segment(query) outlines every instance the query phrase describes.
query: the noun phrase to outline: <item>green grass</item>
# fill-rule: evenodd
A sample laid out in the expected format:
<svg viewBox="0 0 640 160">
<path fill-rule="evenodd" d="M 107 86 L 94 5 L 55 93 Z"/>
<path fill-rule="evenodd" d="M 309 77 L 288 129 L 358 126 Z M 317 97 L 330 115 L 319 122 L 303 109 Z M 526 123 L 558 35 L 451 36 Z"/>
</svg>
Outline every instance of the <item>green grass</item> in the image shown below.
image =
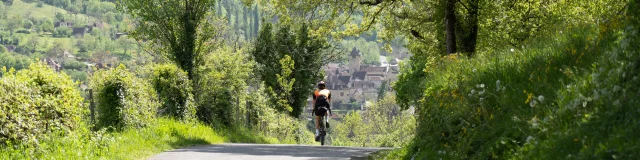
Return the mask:
<svg viewBox="0 0 640 160">
<path fill-rule="evenodd" d="M 128 129 L 122 132 L 115 132 L 111 133 L 102 131 L 92 132 L 86 129 L 81 129 L 70 135 L 62 136 L 52 136 L 41 140 L 38 147 L 22 146 L 18 145 L 16 148 L 6 147 L 0 149 L 0 157 L 11 159 L 144 159 L 164 151 L 196 145 L 200 145 L 237 142 L 250 143 L 278 143 L 277 139 L 265 138 L 254 134 L 250 131 L 245 129 L 213 129 L 212 127 L 197 123 L 191 122 L 183 122 L 161 118 L 153 125 L 145 128 L 137 129 Z"/>
<path fill-rule="evenodd" d="M 27 3 L 20 0 L 13 0 L 13 4 L 8 6 L 8 17 L 18 15 L 22 16 L 22 18 L 26 19 L 31 17 L 38 18 L 50 18 L 54 21 L 56 13 L 60 13 L 69 18 L 67 19 L 75 20 L 76 23 L 87 23 L 96 21 L 97 20 L 93 17 L 82 14 L 72 14 L 64 9 L 53 6 L 47 4 L 43 4 L 43 7 L 36 7 L 37 3 Z"/>
<path fill-rule="evenodd" d="M 409 149 L 405 147 L 403 148 L 394 149 L 388 150 L 382 150 L 371 153 L 368 157 L 369 160 L 388 160 L 399 159 L 399 157 L 402 157 L 408 153 Z"/>
<path fill-rule="evenodd" d="M 448 55 L 428 65 L 424 95 L 418 108 L 420 116 L 415 140 L 403 158 L 430 159 L 553 159 L 563 157 L 581 159 L 603 159 L 614 158 L 633 159 L 638 157 L 639 141 L 637 134 L 640 130 L 637 107 L 640 103 L 637 99 L 638 88 L 637 67 L 640 62 L 636 54 L 637 48 L 625 47 L 625 43 L 633 44 L 634 36 L 626 35 L 634 32 L 624 32 L 613 21 L 612 26 L 570 27 L 543 39 L 532 39 L 522 47 L 504 48 L 492 53 L 480 53 L 471 59 L 461 55 Z"/>
</svg>

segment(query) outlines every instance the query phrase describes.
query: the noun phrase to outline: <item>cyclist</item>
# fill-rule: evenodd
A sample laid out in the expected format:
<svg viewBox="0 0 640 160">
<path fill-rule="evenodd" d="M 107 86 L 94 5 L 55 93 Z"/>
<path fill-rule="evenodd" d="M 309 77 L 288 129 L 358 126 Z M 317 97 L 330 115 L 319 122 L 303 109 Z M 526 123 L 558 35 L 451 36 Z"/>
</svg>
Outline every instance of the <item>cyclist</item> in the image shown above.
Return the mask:
<svg viewBox="0 0 640 160">
<path fill-rule="evenodd" d="M 323 122 L 319 122 L 322 116 L 325 116 L 330 110 L 331 94 L 329 90 L 327 89 L 324 81 L 320 81 L 317 85 L 318 89 L 314 91 L 313 98 L 313 110 L 312 114 L 316 115 L 315 116 L 315 126 L 316 128 L 315 141 L 318 141 L 320 133 L 319 128 L 320 130 L 319 124 Z"/>
</svg>

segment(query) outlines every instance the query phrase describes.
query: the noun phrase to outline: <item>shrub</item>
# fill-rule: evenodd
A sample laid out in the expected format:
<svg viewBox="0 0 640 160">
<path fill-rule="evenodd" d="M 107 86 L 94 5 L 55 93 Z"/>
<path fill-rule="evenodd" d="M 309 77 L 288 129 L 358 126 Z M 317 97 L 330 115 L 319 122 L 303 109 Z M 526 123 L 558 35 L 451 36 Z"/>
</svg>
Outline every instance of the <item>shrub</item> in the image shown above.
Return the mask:
<svg viewBox="0 0 640 160">
<path fill-rule="evenodd" d="M 102 128 L 112 127 L 113 129 L 120 130 L 126 127 L 143 127 L 150 123 L 159 104 L 155 99 L 156 95 L 155 91 L 151 88 L 149 84 L 138 78 L 132 73 L 128 71 L 124 65 L 121 65 L 116 68 L 105 70 L 98 70 L 91 79 L 91 86 L 94 90 L 97 106 L 97 127 Z"/>
<path fill-rule="evenodd" d="M 159 114 L 179 119 L 191 119 L 195 114 L 195 107 L 192 93 L 192 88 L 186 72 L 173 65 L 166 64 L 164 65 L 159 65 L 154 68 L 152 80 L 152 84 L 159 97 L 160 102 L 162 102 L 161 107 L 159 110 Z"/>
<path fill-rule="evenodd" d="M 234 114 L 238 113 L 244 105 L 244 100 L 248 97 L 246 93 L 247 85 L 246 80 L 249 79 L 253 66 L 253 62 L 248 60 L 249 56 L 241 51 L 233 52 L 230 48 L 226 47 L 217 50 L 211 54 L 203 56 L 205 62 L 202 67 L 198 68 L 198 83 L 194 89 L 196 93 L 198 106 L 197 111 L 198 119 L 207 123 L 217 122 L 226 126 L 231 126 L 234 122 Z"/>
<path fill-rule="evenodd" d="M 83 103 L 83 99 L 78 90 L 75 89 L 77 84 L 72 82 L 68 75 L 57 73 L 42 63 L 33 63 L 28 69 L 20 71 L 16 74 L 12 69 L 7 72 L 3 71 L 3 77 L 0 83 L 0 116 L 0 142 L 5 142 L 9 141 L 33 143 L 37 142 L 36 138 L 52 132 L 65 133 L 76 128 L 81 119 Z"/>
<path fill-rule="evenodd" d="M 88 67 L 87 66 L 85 63 L 72 59 L 67 59 L 69 60 L 65 60 L 62 64 L 62 67 L 65 69 L 82 70 Z"/>
<path fill-rule="evenodd" d="M 24 55 L 11 53 L 0 53 L 0 67 L 6 66 L 8 68 L 13 68 L 17 70 L 21 70 L 27 68 L 28 68 L 31 63 L 31 59 L 28 57 Z"/>
<path fill-rule="evenodd" d="M 64 69 L 63 71 L 68 75 L 72 78 L 71 79 L 77 82 L 86 82 L 88 76 L 86 72 L 82 71 L 72 70 Z"/>
</svg>

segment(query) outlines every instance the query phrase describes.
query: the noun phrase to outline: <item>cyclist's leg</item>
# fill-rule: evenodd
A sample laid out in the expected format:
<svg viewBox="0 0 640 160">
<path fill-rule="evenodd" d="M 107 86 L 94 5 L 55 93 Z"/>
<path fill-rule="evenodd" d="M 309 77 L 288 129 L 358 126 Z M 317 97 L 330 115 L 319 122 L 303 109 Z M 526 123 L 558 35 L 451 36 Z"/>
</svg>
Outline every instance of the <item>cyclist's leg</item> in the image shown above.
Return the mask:
<svg viewBox="0 0 640 160">
<path fill-rule="evenodd" d="M 318 131 L 320 128 L 319 126 L 321 117 L 316 115 L 315 116 L 315 120 L 316 134 L 317 136 L 319 134 Z"/>
</svg>

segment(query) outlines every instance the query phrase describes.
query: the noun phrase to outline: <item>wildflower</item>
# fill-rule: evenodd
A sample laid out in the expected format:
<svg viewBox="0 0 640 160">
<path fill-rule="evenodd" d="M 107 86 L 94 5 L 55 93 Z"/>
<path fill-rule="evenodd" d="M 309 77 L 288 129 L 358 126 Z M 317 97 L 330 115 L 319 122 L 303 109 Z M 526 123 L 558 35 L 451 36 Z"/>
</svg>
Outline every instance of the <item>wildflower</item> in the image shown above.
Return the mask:
<svg viewBox="0 0 640 160">
<path fill-rule="evenodd" d="M 471 94 L 474 94 L 475 92 L 476 91 L 472 89 L 471 92 Z"/>
<path fill-rule="evenodd" d="M 527 144 L 528 143 L 535 139 L 536 138 L 531 137 L 533 136 L 528 136 L 526 140 Z"/>
<path fill-rule="evenodd" d="M 479 95 L 483 95 L 484 91 L 485 90 L 478 92 Z"/>
<path fill-rule="evenodd" d="M 544 100 L 544 96 L 543 95 L 539 95 L 538 97 L 538 101 L 543 102 Z"/>
<path fill-rule="evenodd" d="M 478 100 L 482 102 L 484 99 L 485 98 L 481 98 Z"/>
<path fill-rule="evenodd" d="M 537 102 L 534 100 L 529 103 L 530 107 L 533 107 L 531 108 L 535 107 L 535 106 Z"/>
<path fill-rule="evenodd" d="M 474 73 L 478 70 L 474 68 L 472 71 Z"/>
<path fill-rule="evenodd" d="M 512 52 L 514 52 L 514 49 L 512 48 L 509 50 Z"/>
</svg>

